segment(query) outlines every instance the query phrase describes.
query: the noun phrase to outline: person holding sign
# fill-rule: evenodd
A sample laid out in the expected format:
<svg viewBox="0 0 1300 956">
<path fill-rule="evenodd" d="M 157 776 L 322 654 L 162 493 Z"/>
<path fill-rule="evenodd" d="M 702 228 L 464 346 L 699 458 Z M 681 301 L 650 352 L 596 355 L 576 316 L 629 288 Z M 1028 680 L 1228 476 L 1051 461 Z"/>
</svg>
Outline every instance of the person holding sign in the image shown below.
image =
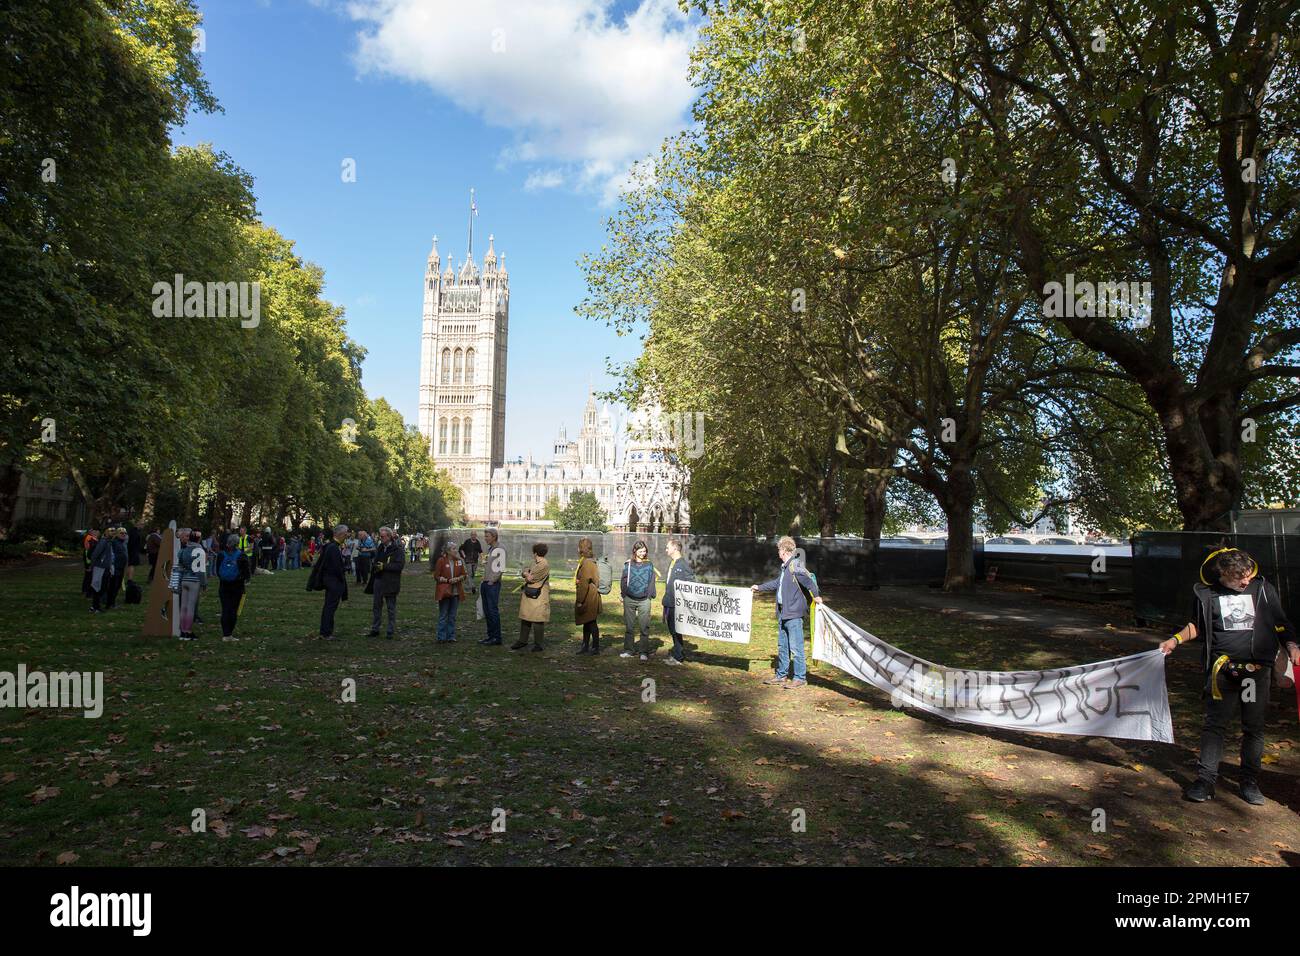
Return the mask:
<svg viewBox="0 0 1300 956">
<path fill-rule="evenodd" d="M 1229 719 L 1240 709 L 1242 727 L 1240 796 L 1252 806 L 1266 803 L 1258 784 L 1264 746 L 1264 729 L 1269 701 L 1271 673 L 1280 645 L 1294 665 L 1300 663 L 1300 649 L 1297 645 L 1295 630 L 1283 610 L 1277 589 L 1258 575 L 1258 565 L 1247 552 L 1227 547 L 1211 554 L 1202 565 L 1201 583 L 1195 584 L 1192 620 L 1159 647 L 1166 656 L 1182 643 L 1202 637 L 1206 643 L 1203 653 L 1205 713 L 1196 780 L 1185 790 L 1185 799 L 1198 803 L 1213 799 Z M 1213 580 L 1207 580 L 1205 567 L 1213 560 Z"/>
<path fill-rule="evenodd" d="M 634 656 L 634 630 L 639 624 L 640 634 L 640 658 L 643 662 L 649 659 L 649 614 L 651 602 L 656 595 L 656 573 L 652 563 L 648 559 L 648 549 L 645 541 L 638 541 L 633 545 L 632 558 L 624 564 L 620 587 L 625 625 L 625 648 L 619 657 L 628 659 Z"/>
<path fill-rule="evenodd" d="M 806 685 L 803 619 L 809 605 L 805 592 L 811 595 L 814 602 L 821 603 L 822 599 L 815 581 L 806 571 L 797 557 L 796 542 L 789 536 L 782 536 L 777 543 L 778 554 L 782 563 L 777 578 L 751 587 L 754 592 L 775 592 L 777 617 L 779 629 L 776 674 L 763 683 L 796 690 Z M 790 668 L 793 661 L 793 679 L 789 679 Z"/>
<path fill-rule="evenodd" d="M 673 642 L 673 646 L 665 662 L 670 665 L 679 665 L 685 663 L 684 646 L 675 624 L 675 595 L 674 582 L 679 581 L 694 581 L 694 575 L 689 565 L 683 557 L 680 542 L 676 537 L 669 537 L 664 547 L 669 559 L 669 568 L 665 583 L 665 590 L 662 601 L 664 622 Z"/>
<path fill-rule="evenodd" d="M 575 623 L 583 627 L 583 642 L 578 654 L 600 654 L 600 637 L 598 620 L 601 609 L 601 597 L 599 589 L 599 570 L 594 558 L 593 544 L 590 538 L 584 537 L 578 542 L 579 562 L 575 576 Z"/>
</svg>

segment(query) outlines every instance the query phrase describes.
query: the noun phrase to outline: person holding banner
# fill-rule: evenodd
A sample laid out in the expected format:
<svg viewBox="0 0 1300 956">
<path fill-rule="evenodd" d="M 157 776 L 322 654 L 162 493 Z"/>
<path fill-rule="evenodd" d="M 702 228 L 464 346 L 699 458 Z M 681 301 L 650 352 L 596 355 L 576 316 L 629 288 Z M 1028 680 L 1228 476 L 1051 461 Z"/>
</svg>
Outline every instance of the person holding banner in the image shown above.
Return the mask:
<svg viewBox="0 0 1300 956">
<path fill-rule="evenodd" d="M 599 571 L 595 561 L 593 544 L 590 538 L 584 537 L 578 542 L 579 562 L 575 576 L 575 623 L 583 627 L 582 645 L 577 654 L 600 655 L 600 637 L 598 619 L 602 606 L 599 588 Z"/>
<path fill-rule="evenodd" d="M 1191 621 L 1159 646 L 1166 656 L 1181 644 L 1204 636 L 1205 646 L 1203 653 L 1205 714 L 1196 779 L 1184 793 L 1186 799 L 1197 803 L 1213 799 L 1228 722 L 1239 708 L 1242 726 L 1240 795 L 1249 805 L 1263 805 L 1266 801 L 1258 785 L 1264 747 L 1264 729 L 1269 699 L 1271 673 L 1281 645 L 1294 665 L 1300 665 L 1300 647 L 1296 642 L 1296 631 L 1285 614 L 1277 590 L 1258 574 L 1258 565 L 1249 554 L 1233 547 L 1213 552 L 1201 566 L 1201 582 L 1193 587 L 1194 600 Z M 1213 560 L 1213 568 L 1207 581 L 1206 568 Z"/>
<path fill-rule="evenodd" d="M 640 636 L 640 660 L 645 661 L 649 660 L 649 624 L 650 606 L 656 594 L 656 573 L 652 563 L 648 559 L 648 549 L 645 541 L 637 541 L 633 546 L 631 559 L 625 562 L 620 583 L 620 592 L 623 605 L 625 628 L 625 643 L 621 658 L 633 658 L 635 649 L 634 632 L 639 624 Z"/>
<path fill-rule="evenodd" d="M 767 679 L 764 683 L 790 689 L 797 689 L 806 685 L 803 618 L 809 607 L 805 591 L 811 594 L 814 602 L 821 603 L 822 599 L 815 581 L 802 566 L 798 559 L 795 541 L 789 536 L 782 536 L 777 543 L 778 555 L 782 563 L 777 577 L 765 583 L 751 586 L 754 593 L 775 592 L 778 624 L 778 653 L 775 677 Z M 788 678 L 793 664 L 793 679 Z"/>
<path fill-rule="evenodd" d="M 684 645 L 675 625 L 675 595 L 674 582 L 679 581 L 694 581 L 694 575 L 689 565 L 683 557 L 680 542 L 676 537 L 669 537 L 664 548 L 670 562 L 662 602 L 664 623 L 672 639 L 673 645 L 664 663 L 671 665 L 679 665 L 685 663 Z"/>
</svg>

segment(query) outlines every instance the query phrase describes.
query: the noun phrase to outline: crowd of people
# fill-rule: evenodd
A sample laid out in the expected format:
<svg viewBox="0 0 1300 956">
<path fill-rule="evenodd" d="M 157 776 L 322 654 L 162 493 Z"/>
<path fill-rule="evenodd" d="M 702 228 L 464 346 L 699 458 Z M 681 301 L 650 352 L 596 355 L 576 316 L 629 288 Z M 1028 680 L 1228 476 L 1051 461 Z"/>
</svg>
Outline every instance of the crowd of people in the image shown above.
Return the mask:
<svg viewBox="0 0 1300 956">
<path fill-rule="evenodd" d="M 1205 560 L 1190 621 L 1160 647 L 1166 655 L 1187 641 L 1203 640 L 1205 716 L 1196 781 L 1185 791 L 1186 799 L 1199 802 L 1213 798 L 1229 720 L 1239 713 L 1243 728 L 1240 794 L 1251 805 L 1265 802 L 1258 786 L 1269 685 L 1268 670 L 1288 660 L 1300 668 L 1300 645 L 1275 588 L 1260 576 L 1257 562 L 1242 550 L 1224 547 Z M 369 637 L 395 638 L 401 579 L 409 564 L 417 563 L 430 545 L 427 535 L 400 536 L 385 526 L 374 535 L 339 524 L 329 536 L 320 531 L 282 535 L 265 526 L 261 534 L 217 528 L 206 537 L 188 527 L 177 532 L 178 554 L 168 586 L 179 595 L 181 639 L 194 640 L 201 598 L 212 575 L 218 579 L 222 640 L 233 640 L 247 586 L 256 571 L 311 569 L 306 589 L 325 592 L 318 636 L 334 640 L 336 610 L 348 597 L 349 577 L 373 596 Z M 460 603 L 475 592 L 487 635 L 477 643 L 487 646 L 503 645 L 500 607 L 507 560 L 496 529 L 488 527 L 481 543 L 475 530 L 459 545 L 447 539 L 428 570 L 435 577 L 436 643 L 456 643 Z M 125 583 L 128 604 L 140 601 L 133 571 L 148 557 L 150 583 L 155 579 L 163 536 L 157 528 L 142 539 L 138 528 L 124 522 L 85 533 L 82 589 L 96 614 L 115 608 Z M 751 587 L 755 593 L 774 593 L 778 629 L 776 673 L 764 682 L 792 690 L 806 685 L 804 618 L 811 602 L 822 602 L 816 580 L 803 564 L 794 540 L 786 535 L 776 543 L 781 566 L 775 578 Z M 623 658 L 650 659 L 650 618 L 660 579 L 644 541 L 636 541 L 619 577 L 623 622 Z M 596 557 L 591 538 L 579 540 L 573 611 L 575 624 L 583 628 L 579 655 L 601 654 L 600 614 L 614 577 L 607 557 Z M 544 542 L 531 547 L 531 561 L 519 570 L 519 635 L 509 649 L 543 651 L 546 627 L 552 616 L 551 571 Z M 677 537 L 665 541 L 667 568 L 660 604 L 663 623 L 672 643 L 665 663 L 678 666 L 686 661 L 685 646 L 675 626 L 675 582 L 695 580 Z"/>
</svg>

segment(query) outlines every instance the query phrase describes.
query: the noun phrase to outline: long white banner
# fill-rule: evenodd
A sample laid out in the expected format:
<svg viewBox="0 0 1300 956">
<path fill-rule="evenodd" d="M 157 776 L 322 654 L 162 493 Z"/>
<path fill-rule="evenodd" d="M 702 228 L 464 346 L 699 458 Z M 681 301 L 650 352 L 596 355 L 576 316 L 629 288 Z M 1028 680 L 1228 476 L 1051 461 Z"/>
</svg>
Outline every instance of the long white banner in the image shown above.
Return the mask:
<svg viewBox="0 0 1300 956">
<path fill-rule="evenodd" d="M 816 607 L 812 655 L 815 660 L 826 662 L 890 695 L 895 706 L 911 706 L 955 721 L 1025 731 L 1173 742 L 1173 731 L 1166 688 L 1164 655 L 1158 650 L 1101 662 L 1043 671 L 991 672 L 952 669 L 917 658 L 877 638 L 823 604 Z"/>
<path fill-rule="evenodd" d="M 679 634 L 737 643 L 749 643 L 751 626 L 752 602 L 752 590 L 746 587 L 733 587 L 694 582 L 675 581 L 674 626 Z"/>
</svg>

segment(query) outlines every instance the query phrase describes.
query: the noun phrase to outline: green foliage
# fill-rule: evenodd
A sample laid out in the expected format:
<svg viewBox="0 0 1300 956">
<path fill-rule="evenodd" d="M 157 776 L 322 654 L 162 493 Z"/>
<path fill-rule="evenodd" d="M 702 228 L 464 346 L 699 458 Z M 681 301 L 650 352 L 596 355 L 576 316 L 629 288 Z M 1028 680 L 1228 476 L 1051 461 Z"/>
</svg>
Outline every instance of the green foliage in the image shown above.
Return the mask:
<svg viewBox="0 0 1300 956">
<path fill-rule="evenodd" d="M 558 530 L 583 531 L 602 533 L 609 531 L 605 521 L 606 515 L 595 494 L 588 492 L 575 492 L 570 497 L 569 503 L 559 514 L 556 526 Z"/>
</svg>

